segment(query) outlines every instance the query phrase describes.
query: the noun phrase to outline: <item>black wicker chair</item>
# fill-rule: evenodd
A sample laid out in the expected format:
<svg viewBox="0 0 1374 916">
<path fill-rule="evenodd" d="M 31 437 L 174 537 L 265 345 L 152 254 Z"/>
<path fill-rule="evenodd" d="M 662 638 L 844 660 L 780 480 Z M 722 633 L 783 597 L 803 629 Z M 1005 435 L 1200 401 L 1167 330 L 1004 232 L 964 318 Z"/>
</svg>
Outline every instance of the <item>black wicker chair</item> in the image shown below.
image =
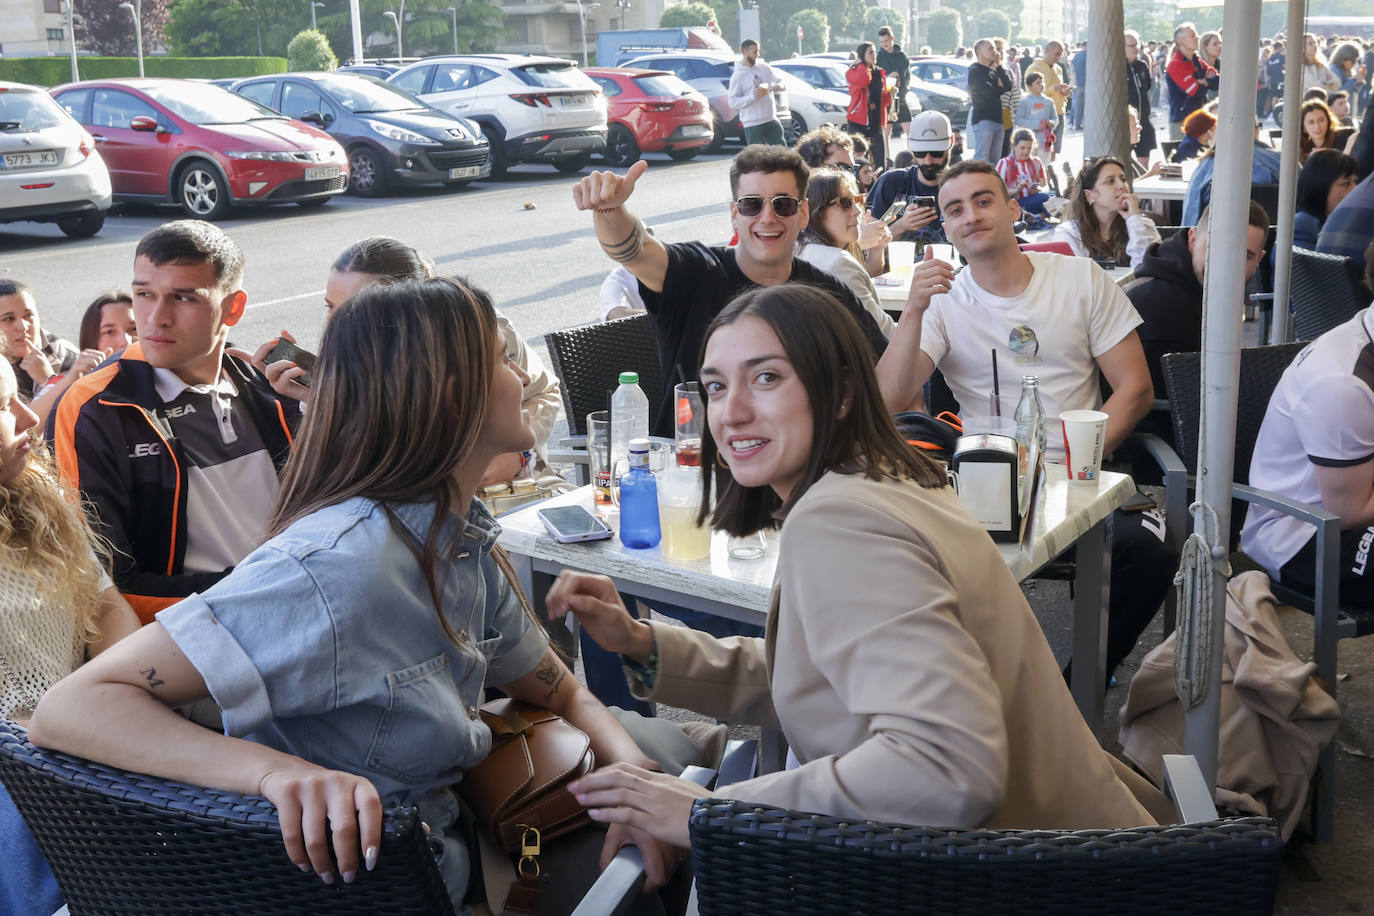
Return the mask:
<svg viewBox="0 0 1374 916">
<path fill-rule="evenodd" d="M 378 865 L 372 872 L 360 871 L 354 884 L 328 886 L 312 873 L 302 873 L 286 858 L 274 807 L 264 799 L 206 789 L 127 772 L 35 748 L 19 725 L 0 719 L 0 777 L 53 870 L 71 913 L 122 916 L 162 913 L 243 914 L 450 914 L 454 912 L 414 808 L 388 809 Z"/>
<path fill-rule="evenodd" d="M 1370 294 L 1362 289 L 1349 257 L 1293 248 L 1290 284 L 1290 302 L 1295 340 L 1312 340 L 1328 330 L 1350 319 L 1355 313 L 1369 304 Z"/>
<path fill-rule="evenodd" d="M 638 315 L 607 322 L 571 328 L 545 334 L 545 339 L 553 370 L 559 379 L 570 436 L 586 435 L 586 417 L 588 413 L 609 408 L 610 393 L 617 387 L 619 372 L 628 370 L 639 373 L 640 385 L 652 406 L 659 403 L 664 386 L 653 329 L 648 315 Z"/>
<path fill-rule="evenodd" d="M 1242 350 L 1241 357 L 1233 477 L 1232 545 L 1236 544 L 1247 504 L 1254 503 L 1300 519 L 1316 527 L 1317 577 L 1315 593 L 1308 595 L 1276 582 L 1270 585 L 1279 600 L 1314 614 L 1314 655 L 1318 674 L 1334 697 L 1337 689 L 1337 641 L 1374 632 L 1374 612 L 1340 609 L 1338 563 L 1340 519 L 1318 506 L 1309 506 L 1248 486 L 1250 466 L 1258 433 L 1270 398 L 1285 369 L 1307 344 L 1301 342 Z M 1197 468 L 1200 414 L 1201 359 L 1198 353 L 1166 354 L 1161 361 L 1173 414 L 1176 444 L 1181 462 L 1165 474 L 1168 524 L 1178 544 L 1189 526 L 1187 511 L 1192 472 Z M 1319 842 L 1329 842 L 1333 839 L 1334 788 L 1334 745 L 1328 745 L 1321 755 L 1313 800 L 1313 831 Z M 1238 571 L 1259 568 L 1255 562 L 1239 552 L 1232 554 L 1232 567 Z"/>
<path fill-rule="evenodd" d="M 942 916 L 1011 916 L 1040 913 L 1197 916 L 1272 914 L 1284 844 L 1275 821 L 1266 817 L 1229 818 L 1189 824 L 1109 830 L 957 830 L 862 822 L 716 799 L 699 799 L 694 805 L 690 827 L 698 904 L 701 914 L 746 916 L 833 914 L 938 914 Z M 1208 793 L 1197 772 L 1197 788 L 1209 809 Z"/>
</svg>

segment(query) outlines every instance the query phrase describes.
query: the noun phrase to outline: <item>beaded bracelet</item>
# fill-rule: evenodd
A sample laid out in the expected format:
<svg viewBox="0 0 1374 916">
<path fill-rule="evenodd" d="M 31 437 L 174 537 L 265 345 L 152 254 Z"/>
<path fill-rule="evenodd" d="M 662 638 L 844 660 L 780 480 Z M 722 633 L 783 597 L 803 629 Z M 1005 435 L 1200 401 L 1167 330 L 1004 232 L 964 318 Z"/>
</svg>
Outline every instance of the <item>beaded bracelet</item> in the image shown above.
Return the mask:
<svg viewBox="0 0 1374 916">
<path fill-rule="evenodd" d="M 659 658 L 656 637 L 654 635 L 652 650 L 647 662 L 642 665 L 625 655 L 620 655 L 622 664 L 628 673 L 643 686 L 645 690 L 651 690 L 655 685 L 658 672 Z"/>
</svg>

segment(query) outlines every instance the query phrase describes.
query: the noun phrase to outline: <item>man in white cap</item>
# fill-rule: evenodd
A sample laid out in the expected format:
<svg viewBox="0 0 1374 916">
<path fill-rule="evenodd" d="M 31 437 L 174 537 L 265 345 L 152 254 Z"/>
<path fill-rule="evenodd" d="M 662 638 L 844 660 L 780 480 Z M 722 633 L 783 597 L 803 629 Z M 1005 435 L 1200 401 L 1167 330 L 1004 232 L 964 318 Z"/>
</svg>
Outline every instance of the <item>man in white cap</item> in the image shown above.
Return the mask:
<svg viewBox="0 0 1374 916">
<path fill-rule="evenodd" d="M 934 111 L 923 111 L 912 120 L 908 136 L 909 147 L 915 157 L 915 164 L 905 169 L 893 169 L 883 174 L 868 195 L 868 208 L 872 218 L 883 218 L 895 202 L 904 202 L 906 206 L 890 224 L 893 240 L 946 243 L 938 208 L 934 204 L 941 174 L 948 164 L 951 141 L 950 122 L 944 114 Z"/>
</svg>

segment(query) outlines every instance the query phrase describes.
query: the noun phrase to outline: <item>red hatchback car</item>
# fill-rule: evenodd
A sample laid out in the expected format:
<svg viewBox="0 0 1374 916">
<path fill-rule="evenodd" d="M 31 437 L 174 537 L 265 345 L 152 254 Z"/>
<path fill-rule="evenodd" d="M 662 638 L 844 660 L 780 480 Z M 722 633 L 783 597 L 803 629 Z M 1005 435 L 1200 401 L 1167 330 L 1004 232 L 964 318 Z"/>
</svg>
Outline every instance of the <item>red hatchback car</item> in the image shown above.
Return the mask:
<svg viewBox="0 0 1374 916">
<path fill-rule="evenodd" d="M 601 88 L 607 101 L 608 134 L 603 156 L 607 163 L 614 166 L 626 166 L 638 160 L 643 152 L 663 151 L 676 161 L 687 161 L 712 142 L 713 126 L 711 108 L 705 97 L 677 76 L 666 71 L 626 68 L 593 68 L 582 71 Z"/>
<path fill-rule="evenodd" d="M 176 203 L 191 217 L 212 220 L 222 217 L 234 206 L 252 206 L 294 202 L 306 206 L 321 206 L 348 186 L 348 163 L 342 147 L 324 131 L 285 117 L 246 98 L 209 83 L 172 79 L 118 79 L 87 81 L 59 86 L 49 90 L 59 104 L 92 134 L 107 165 L 116 199 Z"/>
</svg>

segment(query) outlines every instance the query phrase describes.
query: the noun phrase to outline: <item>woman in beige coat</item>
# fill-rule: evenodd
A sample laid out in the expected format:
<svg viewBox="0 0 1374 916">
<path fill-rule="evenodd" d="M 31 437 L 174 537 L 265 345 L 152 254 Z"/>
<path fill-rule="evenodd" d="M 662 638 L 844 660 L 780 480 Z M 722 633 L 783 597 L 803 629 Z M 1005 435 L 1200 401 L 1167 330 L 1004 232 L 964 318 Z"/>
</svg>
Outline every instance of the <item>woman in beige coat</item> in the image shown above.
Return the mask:
<svg viewBox="0 0 1374 916">
<path fill-rule="evenodd" d="M 825 293 L 807 285 L 787 284 L 748 292 L 725 309 L 708 332 L 700 381 L 707 396 L 708 433 L 703 442 L 703 465 L 719 462 L 714 527 L 741 534 L 781 522 L 781 552 L 765 638 L 722 638 L 629 617 L 607 578 L 565 572 L 547 596 L 556 617 L 572 611 L 599 645 L 622 654 L 636 694 L 728 720 L 782 728 L 799 765 L 730 786 L 721 794 L 747 801 L 839 816 L 951 827 L 1087 828 L 1154 824 L 1133 790 L 1153 804 L 1163 798 L 1102 750 L 1075 708 L 1041 629 L 995 546 L 947 486 L 942 468 L 902 443 L 882 405 L 867 348 L 854 321 Z M 631 823 L 678 847 L 688 845 L 688 816 L 699 787 L 665 775 L 616 764 L 578 781 L 571 788 L 598 821 Z"/>
</svg>

